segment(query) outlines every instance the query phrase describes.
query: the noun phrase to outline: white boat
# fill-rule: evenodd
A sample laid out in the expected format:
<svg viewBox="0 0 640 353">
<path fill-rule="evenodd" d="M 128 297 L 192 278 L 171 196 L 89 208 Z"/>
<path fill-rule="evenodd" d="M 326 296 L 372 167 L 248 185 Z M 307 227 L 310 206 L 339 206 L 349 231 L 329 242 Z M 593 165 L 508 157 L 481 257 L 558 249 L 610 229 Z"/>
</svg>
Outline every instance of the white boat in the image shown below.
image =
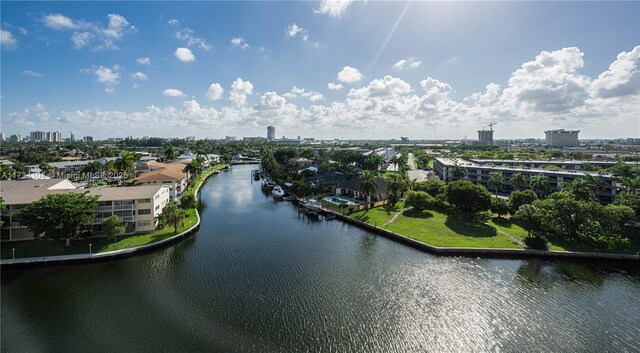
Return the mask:
<svg viewBox="0 0 640 353">
<path fill-rule="evenodd" d="M 310 199 L 305 202 L 302 203 L 302 206 L 312 211 L 318 211 L 322 210 L 322 204 L 317 201 L 313 199 Z"/>
<path fill-rule="evenodd" d="M 271 192 L 274 197 L 279 198 L 283 197 L 285 193 L 281 186 L 277 185 L 276 185 Z"/>
</svg>

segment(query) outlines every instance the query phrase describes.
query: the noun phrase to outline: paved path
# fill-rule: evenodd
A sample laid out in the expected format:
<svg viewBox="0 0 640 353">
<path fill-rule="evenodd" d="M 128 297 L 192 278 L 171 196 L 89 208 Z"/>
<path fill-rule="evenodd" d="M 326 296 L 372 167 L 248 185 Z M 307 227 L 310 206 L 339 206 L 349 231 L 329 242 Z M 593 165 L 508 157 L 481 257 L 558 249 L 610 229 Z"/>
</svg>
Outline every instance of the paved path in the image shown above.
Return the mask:
<svg viewBox="0 0 640 353">
<path fill-rule="evenodd" d="M 404 212 L 408 210 L 412 209 L 412 207 L 408 207 L 403 209 L 397 213 L 388 221 L 383 224 L 382 223 L 382 227 L 384 227 L 393 222 Z"/>
</svg>

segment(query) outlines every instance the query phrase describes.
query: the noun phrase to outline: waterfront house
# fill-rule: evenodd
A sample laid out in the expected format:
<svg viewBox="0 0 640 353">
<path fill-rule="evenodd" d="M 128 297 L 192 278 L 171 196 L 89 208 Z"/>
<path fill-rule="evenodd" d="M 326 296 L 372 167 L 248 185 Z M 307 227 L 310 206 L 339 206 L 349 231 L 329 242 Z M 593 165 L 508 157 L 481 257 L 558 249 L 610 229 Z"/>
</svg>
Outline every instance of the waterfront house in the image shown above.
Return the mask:
<svg viewBox="0 0 640 353">
<path fill-rule="evenodd" d="M 185 164 L 176 162 L 166 164 L 155 161 L 151 161 L 146 163 L 149 167 L 150 171 L 141 173 L 136 178 L 126 181 L 131 184 L 142 185 L 164 185 L 170 187 L 170 200 L 179 201 L 180 198 L 186 190 L 188 185 L 189 173 L 184 172 Z"/>
<path fill-rule="evenodd" d="M 360 189 L 360 180 L 356 177 L 341 179 L 338 183 L 331 186 L 331 191 L 333 195 L 343 196 L 366 202 L 367 197 Z M 377 186 L 375 194 L 371 195 L 370 201 L 373 202 L 387 200 L 390 195 L 389 195 L 387 182 L 382 177 L 376 177 L 376 182 Z"/>
</svg>

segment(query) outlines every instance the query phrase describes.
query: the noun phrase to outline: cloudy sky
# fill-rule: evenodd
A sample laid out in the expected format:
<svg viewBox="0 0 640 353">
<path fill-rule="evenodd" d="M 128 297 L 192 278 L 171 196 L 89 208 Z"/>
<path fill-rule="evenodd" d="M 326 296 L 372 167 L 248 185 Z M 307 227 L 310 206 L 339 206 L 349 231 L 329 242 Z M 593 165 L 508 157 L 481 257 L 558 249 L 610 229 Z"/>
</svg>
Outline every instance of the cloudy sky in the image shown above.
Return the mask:
<svg viewBox="0 0 640 353">
<path fill-rule="evenodd" d="M 71 130 L 77 136 L 91 135 L 97 138 L 125 136 L 199 137 L 265 136 L 267 125 L 275 125 L 277 136 L 329 138 L 476 138 L 476 130 L 496 121 L 496 138 L 543 137 L 545 128 L 581 129 L 581 138 L 640 137 L 640 2 L 356 2 L 145 2 L 139 3 L 1 2 L 1 128 L 5 135 L 40 130 L 61 130 L 66 138 Z"/>
</svg>

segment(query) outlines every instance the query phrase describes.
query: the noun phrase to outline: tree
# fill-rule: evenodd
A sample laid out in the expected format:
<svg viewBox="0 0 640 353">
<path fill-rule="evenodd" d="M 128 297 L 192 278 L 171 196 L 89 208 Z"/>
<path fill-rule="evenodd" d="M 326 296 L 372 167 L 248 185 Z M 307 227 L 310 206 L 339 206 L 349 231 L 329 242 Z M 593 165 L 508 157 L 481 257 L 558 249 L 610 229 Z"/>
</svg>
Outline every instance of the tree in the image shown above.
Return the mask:
<svg viewBox="0 0 640 353">
<path fill-rule="evenodd" d="M 387 180 L 388 186 L 388 190 L 392 193 L 394 202 L 398 197 L 398 194 L 400 194 L 404 191 L 406 187 L 406 183 L 405 178 L 401 175 L 397 173 L 394 173 L 389 176 Z"/>
<path fill-rule="evenodd" d="M 123 152 L 121 156 L 114 161 L 114 166 L 117 171 L 126 173 L 127 175 L 135 170 L 136 158 L 137 158 L 135 154 L 131 152 Z"/>
<path fill-rule="evenodd" d="M 68 237 L 67 244 L 70 245 L 70 238 L 75 237 L 76 232 L 79 227 L 91 221 L 95 213 L 98 196 L 87 196 L 87 192 L 83 193 L 72 192 L 61 194 L 49 194 L 19 210 L 15 216 L 16 220 L 23 225 L 36 235 L 44 233 L 45 236 L 56 239 L 63 237 Z"/>
<path fill-rule="evenodd" d="M 5 211 L 6 207 L 6 203 L 5 205 L 4 200 L 1 196 L 0 199 L 0 214 L 1 214 Z M 0 229 L 4 224 L 1 218 L 0 219 Z"/>
<path fill-rule="evenodd" d="M 520 186 L 525 186 L 527 183 L 526 177 L 521 173 L 514 173 L 510 178 L 508 183 L 511 185 L 514 190 L 520 190 Z"/>
<path fill-rule="evenodd" d="M 457 162 L 456 162 L 451 172 L 452 177 L 454 181 L 463 179 L 466 175 L 467 174 L 466 170 L 467 169 L 463 167 Z"/>
<path fill-rule="evenodd" d="M 522 205 L 529 204 L 533 204 L 534 201 L 539 200 L 535 192 L 531 190 L 525 190 L 523 191 L 516 191 L 512 192 L 509 196 L 509 211 L 513 216 L 517 212 Z"/>
<path fill-rule="evenodd" d="M 414 186 L 414 190 L 427 192 L 430 195 L 435 198 L 440 194 L 444 193 L 446 185 L 442 180 L 438 179 L 428 179 L 418 183 Z"/>
<path fill-rule="evenodd" d="M 565 192 L 557 192 L 550 195 L 547 199 L 534 202 L 534 204 L 540 211 L 542 227 L 545 231 L 567 237 L 574 238 L 580 236 L 598 236 L 602 232 L 601 221 L 604 217 L 604 207 L 599 203 L 595 201 L 585 201 L 579 200 L 572 194 Z"/>
<path fill-rule="evenodd" d="M 160 216 L 160 220 L 162 224 L 167 225 L 174 225 L 174 233 L 177 233 L 178 226 L 180 225 L 186 216 L 184 210 L 178 208 L 175 201 L 171 201 L 165 205 Z"/>
<path fill-rule="evenodd" d="M 640 175 L 639 177 L 631 178 L 623 178 L 622 181 L 622 185 L 625 187 L 626 191 L 632 192 L 636 192 L 640 191 Z"/>
<path fill-rule="evenodd" d="M 596 199 L 595 195 L 591 187 L 588 183 L 586 179 L 582 178 L 577 178 L 570 181 L 564 182 L 562 184 L 563 189 L 567 192 L 573 195 L 577 200 L 586 201 L 591 201 Z"/>
<path fill-rule="evenodd" d="M 616 237 L 620 237 L 622 234 L 624 229 L 633 221 L 636 216 L 634 210 L 629 207 L 630 206 L 610 204 L 604 207 L 605 215 L 605 219 L 603 220 L 605 224 L 606 234 L 610 236 Z"/>
<path fill-rule="evenodd" d="M 499 197 L 493 197 L 491 200 L 491 211 L 497 214 L 498 214 L 499 219 L 500 218 L 508 213 L 509 207 L 507 200 L 503 198 Z"/>
<path fill-rule="evenodd" d="M 16 177 L 16 172 L 13 168 L 9 166 L 4 164 L 0 164 L 0 180 L 8 180 Z"/>
<path fill-rule="evenodd" d="M 448 202 L 462 212 L 470 216 L 474 215 L 478 212 L 488 210 L 491 204 L 491 195 L 486 188 L 480 185 L 473 184 L 472 182 L 464 180 L 460 180 L 448 183 L 446 192 Z"/>
<path fill-rule="evenodd" d="M 39 164 L 39 169 L 40 169 L 42 174 L 46 175 L 50 175 L 52 176 L 55 172 L 55 168 L 48 163 L 47 162 L 43 162 Z"/>
<path fill-rule="evenodd" d="M 497 195 L 498 189 L 502 190 L 505 182 L 504 176 L 503 176 L 502 172 L 490 172 L 490 177 L 488 181 L 488 185 L 494 189 L 494 194 Z"/>
<path fill-rule="evenodd" d="M 370 172 L 365 170 L 361 174 L 359 178 L 360 188 L 361 192 L 366 195 L 367 199 L 367 208 L 370 201 L 370 196 L 376 192 L 378 187 L 377 182 L 377 177 Z"/>
<path fill-rule="evenodd" d="M 585 179 L 585 182 L 595 195 L 598 191 L 602 191 L 606 189 L 607 185 L 603 177 L 599 176 L 595 176 L 590 174 L 586 174 L 581 178 Z"/>
<path fill-rule="evenodd" d="M 537 175 L 532 176 L 530 182 L 532 188 L 540 198 L 544 197 L 549 190 L 549 178 L 545 175 L 541 174 L 537 174 Z"/>
<path fill-rule="evenodd" d="M 425 192 L 421 191 L 410 191 L 406 193 L 404 202 L 405 206 L 412 207 L 417 211 L 421 211 L 430 207 L 434 204 L 435 200 L 432 196 Z"/>
<path fill-rule="evenodd" d="M 164 157 L 166 161 L 172 161 L 176 159 L 178 155 L 176 149 L 170 144 L 166 146 L 164 153 Z"/>
<path fill-rule="evenodd" d="M 640 192 L 625 191 L 617 195 L 613 203 L 615 205 L 627 206 L 631 208 L 635 212 L 636 218 L 640 218 Z"/>
<path fill-rule="evenodd" d="M 623 178 L 634 178 L 640 175 L 640 168 L 631 164 L 620 161 L 613 166 L 608 169 L 616 175 L 618 175 Z"/>
<path fill-rule="evenodd" d="M 114 242 L 117 241 L 117 236 L 125 233 L 126 229 L 126 224 L 123 219 L 115 215 L 113 215 L 103 220 L 102 225 L 102 230 L 105 235 L 110 239 L 114 238 Z"/>
<path fill-rule="evenodd" d="M 195 196 L 192 194 L 184 194 L 180 199 L 180 207 L 185 210 L 198 207 L 197 206 L 197 202 Z"/>
<path fill-rule="evenodd" d="M 536 232 L 540 230 L 540 211 L 534 205 L 526 204 L 521 206 L 515 213 L 512 218 L 513 221 L 527 231 L 527 237 L 531 237 L 532 231 L 536 231 Z"/>
</svg>

